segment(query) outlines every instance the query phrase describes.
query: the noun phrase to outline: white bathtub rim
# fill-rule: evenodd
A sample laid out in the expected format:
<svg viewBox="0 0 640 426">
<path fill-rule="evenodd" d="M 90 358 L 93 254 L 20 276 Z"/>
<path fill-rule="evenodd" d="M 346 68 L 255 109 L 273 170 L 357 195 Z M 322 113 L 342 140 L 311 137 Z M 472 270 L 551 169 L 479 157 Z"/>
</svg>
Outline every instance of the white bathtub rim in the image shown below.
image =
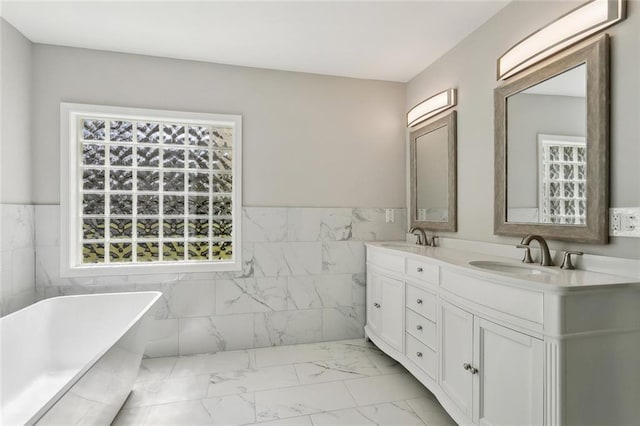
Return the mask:
<svg viewBox="0 0 640 426">
<path fill-rule="evenodd" d="M 30 425 L 34 424 L 67 392 L 112 348 L 114 344 L 118 342 L 151 308 L 162 295 L 162 292 L 156 291 L 139 291 L 137 292 L 127 292 L 101 293 L 78 295 L 58 296 L 42 300 L 28 306 L 20 310 L 0 318 L 0 320 L 23 311 L 34 307 L 37 305 L 48 302 L 55 299 L 66 298 L 81 298 L 122 295 L 141 294 L 155 294 L 155 297 L 148 303 L 141 310 L 127 325 L 110 344 L 100 349 L 94 357 L 88 362 L 63 386 L 51 397 L 49 401 L 45 404 L 27 420 L 23 424 Z M 1 424 L 4 419 L 0 419 Z"/>
</svg>

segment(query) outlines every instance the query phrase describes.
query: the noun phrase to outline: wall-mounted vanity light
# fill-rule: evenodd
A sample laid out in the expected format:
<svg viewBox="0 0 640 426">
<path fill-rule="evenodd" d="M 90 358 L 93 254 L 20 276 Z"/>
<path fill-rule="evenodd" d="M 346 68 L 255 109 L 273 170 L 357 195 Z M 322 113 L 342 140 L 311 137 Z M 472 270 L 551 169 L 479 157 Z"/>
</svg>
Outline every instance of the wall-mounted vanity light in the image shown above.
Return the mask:
<svg viewBox="0 0 640 426">
<path fill-rule="evenodd" d="M 535 32 L 514 46 L 500 57 L 497 64 L 497 80 L 503 80 L 599 31 L 625 19 L 625 0 L 593 0 L 562 16 L 555 21 Z"/>
<path fill-rule="evenodd" d="M 407 123 L 408 127 L 414 126 L 438 114 L 443 111 L 456 105 L 456 89 L 450 88 L 431 97 L 423 101 L 411 109 L 407 114 Z"/>
</svg>

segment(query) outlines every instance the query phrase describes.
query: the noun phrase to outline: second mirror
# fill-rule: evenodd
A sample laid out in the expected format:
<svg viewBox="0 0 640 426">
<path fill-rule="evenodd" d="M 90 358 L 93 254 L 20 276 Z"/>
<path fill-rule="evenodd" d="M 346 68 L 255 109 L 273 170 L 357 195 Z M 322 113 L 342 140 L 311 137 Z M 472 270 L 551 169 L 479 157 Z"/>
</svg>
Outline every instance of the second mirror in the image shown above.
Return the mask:
<svg viewBox="0 0 640 426">
<path fill-rule="evenodd" d="M 410 140 L 410 217 L 411 225 L 431 230 L 456 231 L 456 112 L 454 111 L 445 116 L 429 123 L 411 133 Z"/>
</svg>

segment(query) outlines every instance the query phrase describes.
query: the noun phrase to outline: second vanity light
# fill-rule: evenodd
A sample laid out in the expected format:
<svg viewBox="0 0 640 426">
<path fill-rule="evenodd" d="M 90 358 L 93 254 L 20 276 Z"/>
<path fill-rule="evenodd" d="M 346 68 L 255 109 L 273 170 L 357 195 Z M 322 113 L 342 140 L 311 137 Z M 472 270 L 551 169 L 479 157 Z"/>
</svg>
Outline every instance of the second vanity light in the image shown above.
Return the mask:
<svg viewBox="0 0 640 426">
<path fill-rule="evenodd" d="M 456 88 L 450 88 L 435 95 L 423 101 L 411 109 L 407 114 L 407 126 L 412 127 L 442 112 L 443 111 L 456 105 Z"/>
</svg>

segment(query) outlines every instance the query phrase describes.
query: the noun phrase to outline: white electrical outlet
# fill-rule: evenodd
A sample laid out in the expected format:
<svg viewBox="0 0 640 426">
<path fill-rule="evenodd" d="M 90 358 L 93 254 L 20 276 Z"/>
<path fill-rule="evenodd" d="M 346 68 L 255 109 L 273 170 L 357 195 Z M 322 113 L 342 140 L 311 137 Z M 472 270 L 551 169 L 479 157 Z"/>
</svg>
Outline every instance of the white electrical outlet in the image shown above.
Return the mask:
<svg viewBox="0 0 640 426">
<path fill-rule="evenodd" d="M 386 223 L 393 223 L 394 221 L 394 210 L 392 209 L 386 209 Z"/>
<path fill-rule="evenodd" d="M 640 207 L 635 207 L 631 208 L 610 208 L 610 235 L 613 236 L 636 237 L 640 237 Z"/>
<path fill-rule="evenodd" d="M 610 222 L 610 229 L 611 231 L 610 235 L 614 235 L 613 232 L 615 232 L 620 231 L 621 227 L 621 214 L 617 212 L 614 212 L 615 209 L 611 209 Z"/>
<path fill-rule="evenodd" d="M 631 232 L 635 231 L 639 224 L 638 223 L 638 215 L 632 214 L 623 214 L 621 220 L 622 218 L 622 231 Z"/>
</svg>

